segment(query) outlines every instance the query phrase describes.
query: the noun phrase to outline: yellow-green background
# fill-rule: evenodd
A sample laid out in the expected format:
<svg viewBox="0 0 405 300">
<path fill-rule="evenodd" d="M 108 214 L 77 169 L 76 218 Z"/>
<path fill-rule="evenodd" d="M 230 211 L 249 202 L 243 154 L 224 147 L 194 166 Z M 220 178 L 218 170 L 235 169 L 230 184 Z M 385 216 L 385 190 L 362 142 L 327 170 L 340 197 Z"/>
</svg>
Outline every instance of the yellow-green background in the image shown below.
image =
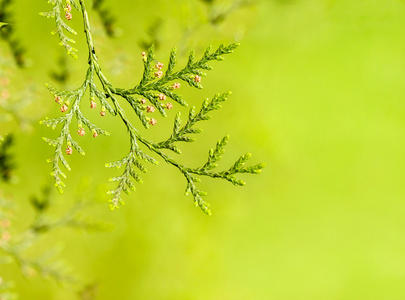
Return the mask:
<svg viewBox="0 0 405 300">
<path fill-rule="evenodd" d="M 205 180 L 201 185 L 208 193 L 207 200 L 212 203 L 213 217 L 208 217 L 192 205 L 192 199 L 183 195 L 185 181 L 177 171 L 163 163 L 157 167 L 149 166 L 144 182 L 131 196 L 125 198 L 127 205 L 111 214 L 104 202 L 86 212 L 93 217 L 114 223 L 116 228 L 111 232 L 90 234 L 58 229 L 41 245 L 44 249 L 53 244 L 64 244 L 63 257 L 85 281 L 98 285 L 97 299 L 177 299 L 243 300 L 338 299 L 405 299 L 405 293 L 405 18 L 405 2 L 397 0 L 332 0 L 261 1 L 252 7 L 233 13 L 218 30 L 204 25 L 185 43 L 198 49 L 211 42 L 234 41 L 234 34 L 243 45 L 203 79 L 204 91 L 181 90 L 191 104 L 198 106 L 201 100 L 216 93 L 231 90 L 233 94 L 221 110 L 213 113 L 214 119 L 203 126 L 204 132 L 197 143 L 183 147 L 185 153 L 178 159 L 196 166 L 203 163 L 209 149 L 228 132 L 231 138 L 221 167 L 229 165 L 242 153 L 253 152 L 252 163 L 266 162 L 267 166 L 260 176 L 245 176 L 248 185 L 241 188 L 216 180 Z M 19 203 L 14 225 L 22 229 L 33 216 L 28 204 L 29 195 L 38 193 L 49 178 L 50 167 L 45 161 L 53 150 L 41 140 L 42 136 L 55 136 L 56 132 L 36 124 L 41 117 L 58 115 L 58 108 L 42 86 L 43 82 L 52 82 L 47 75 L 58 57 L 57 38 L 49 35 L 53 23 L 37 15 L 49 7 L 45 1 L 17 0 L 15 7 L 19 10 L 16 16 L 17 33 L 27 46 L 32 65 L 22 73 L 15 86 L 21 87 L 28 78 L 38 84 L 39 96 L 30 110 L 35 119 L 31 131 L 17 132 L 14 150 L 19 168 L 14 172 L 19 181 L 13 186 L 2 186 Z M 118 18 L 117 26 L 122 29 L 122 36 L 107 40 L 101 33 L 95 38 L 101 64 L 107 65 L 124 57 L 122 72 L 115 75 L 106 66 L 107 75 L 114 84 L 128 87 L 134 84 L 141 74 L 139 39 L 145 36 L 144 30 L 154 17 L 165 21 L 162 33 L 163 43 L 156 56 L 166 61 L 171 47 L 181 42 L 182 27 L 203 21 L 203 8 L 198 1 L 117 1 L 105 1 Z M 74 154 L 69 160 L 73 169 L 68 175 L 66 194 L 54 198 L 63 207 L 72 202 L 83 181 L 87 181 L 86 196 L 103 201 L 109 199 L 104 195 L 107 179 L 118 172 L 104 169 L 104 163 L 124 157 L 128 141 L 123 125 L 111 117 L 101 120 L 96 113 L 88 111 L 90 118 L 112 133 L 110 137 L 84 138 L 82 144 L 87 153 L 84 158 Z M 38 279 L 23 280 L 16 266 L 0 267 L 0 277 L 16 280 L 21 299 L 77 299 L 73 289 Z M 75 77 L 68 83 L 71 88 L 79 85 L 85 73 L 86 55 L 79 22 L 77 22 L 80 59 L 69 63 Z M 170 113 L 168 120 L 162 120 L 146 134 L 155 138 L 169 135 L 174 113 Z M 89 12 L 95 28 L 101 31 L 95 12 Z"/>
</svg>

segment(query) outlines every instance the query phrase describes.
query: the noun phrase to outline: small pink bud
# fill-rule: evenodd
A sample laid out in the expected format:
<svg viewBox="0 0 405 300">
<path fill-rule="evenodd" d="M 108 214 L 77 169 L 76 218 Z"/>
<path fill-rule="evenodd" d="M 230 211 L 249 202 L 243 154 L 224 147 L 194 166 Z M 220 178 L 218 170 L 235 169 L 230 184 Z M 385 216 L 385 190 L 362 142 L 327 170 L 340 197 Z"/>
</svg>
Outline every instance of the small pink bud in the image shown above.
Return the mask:
<svg viewBox="0 0 405 300">
<path fill-rule="evenodd" d="M 162 64 L 164 63 L 159 62 L 156 64 L 156 68 L 160 70 L 162 69 L 164 65 Z"/>
<path fill-rule="evenodd" d="M 9 232 L 3 232 L 1 236 L 1 240 L 5 242 L 8 242 L 11 238 L 11 236 Z"/>
<path fill-rule="evenodd" d="M 163 73 L 160 69 L 159 71 L 155 72 L 155 76 L 159 78 L 161 78 L 163 74 Z"/>
<path fill-rule="evenodd" d="M 71 155 L 73 152 L 73 150 L 71 146 L 68 146 L 66 149 L 66 153 L 67 155 Z"/>
<path fill-rule="evenodd" d="M 98 134 L 95 130 L 93 133 L 93 136 L 94 138 L 98 136 Z"/>
<path fill-rule="evenodd" d="M 67 20 L 71 20 L 72 18 L 72 14 L 69 12 L 68 11 L 65 15 L 65 17 Z"/>
<path fill-rule="evenodd" d="M 56 103 L 60 103 L 60 99 L 62 99 L 58 96 L 54 96 L 56 97 L 54 99 Z"/>
<path fill-rule="evenodd" d="M 106 114 L 105 111 L 100 111 L 100 115 L 103 116 L 107 115 Z"/>
<path fill-rule="evenodd" d="M 145 99 L 141 99 L 141 103 L 144 104 L 146 103 L 146 100 Z"/>
<path fill-rule="evenodd" d="M 72 8 L 70 4 L 66 4 L 65 9 L 66 12 L 71 12 Z"/>
<path fill-rule="evenodd" d="M 167 103 L 166 106 L 167 109 L 172 109 L 173 107 L 174 106 L 170 103 Z"/>
<path fill-rule="evenodd" d="M 6 100 L 10 97 L 10 92 L 6 89 L 4 89 L 1 93 L 0 97 Z"/>
<path fill-rule="evenodd" d="M 197 82 L 201 82 L 201 76 L 197 75 L 194 77 L 194 81 Z"/>
<path fill-rule="evenodd" d="M 94 109 L 94 107 L 95 109 L 97 105 L 96 102 L 92 101 L 90 103 L 90 108 Z"/>
<path fill-rule="evenodd" d="M 151 118 L 149 122 L 152 126 L 156 125 L 157 123 L 157 121 L 153 118 Z"/>
<path fill-rule="evenodd" d="M 151 106 L 147 106 L 147 112 L 149 113 L 153 113 L 155 111 L 155 107 Z"/>
<path fill-rule="evenodd" d="M 79 130 L 77 131 L 80 136 L 84 136 L 85 134 L 85 130 L 83 128 L 79 128 Z"/>
<path fill-rule="evenodd" d="M 157 96 L 160 98 L 158 99 L 162 101 L 166 100 L 166 96 L 162 93 L 161 93 Z"/>
<path fill-rule="evenodd" d="M 172 88 L 175 89 L 179 89 L 181 86 L 181 84 L 176 82 L 176 83 L 173 84 Z"/>
<path fill-rule="evenodd" d="M 147 59 L 147 53 L 146 52 L 142 52 L 142 57 L 143 61 L 145 61 L 146 63 Z"/>
<path fill-rule="evenodd" d="M 4 219 L 6 220 L 2 220 L 0 223 L 0 227 L 5 229 L 10 227 L 11 223 L 10 220 Z"/>
<path fill-rule="evenodd" d="M 64 104 L 65 105 L 62 105 L 60 109 L 62 113 L 63 112 L 66 112 L 68 108 L 68 106 Z"/>
<path fill-rule="evenodd" d="M 8 78 L 4 77 L 0 79 L 0 85 L 5 87 L 8 86 L 10 82 Z"/>
</svg>

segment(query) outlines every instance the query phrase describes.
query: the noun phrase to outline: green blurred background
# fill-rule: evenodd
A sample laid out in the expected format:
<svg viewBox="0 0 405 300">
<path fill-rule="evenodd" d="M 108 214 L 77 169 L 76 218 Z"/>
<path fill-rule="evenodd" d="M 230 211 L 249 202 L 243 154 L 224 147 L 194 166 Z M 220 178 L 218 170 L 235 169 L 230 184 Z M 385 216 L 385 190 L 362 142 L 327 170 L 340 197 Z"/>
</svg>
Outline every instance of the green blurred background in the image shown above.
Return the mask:
<svg viewBox="0 0 405 300">
<path fill-rule="evenodd" d="M 223 62 L 217 63 L 204 81 L 204 90 L 197 91 L 186 88 L 181 90 L 191 104 L 200 106 L 201 100 L 216 93 L 231 90 L 233 94 L 221 110 L 213 113 L 214 119 L 203 126 L 204 131 L 193 145 L 183 146 L 182 161 L 197 166 L 204 162 L 208 150 L 224 135 L 230 134 L 231 138 L 221 166 L 225 168 L 245 152 L 253 152 L 252 163 L 266 162 L 267 166 L 260 176 L 246 176 L 247 186 L 240 188 L 218 180 L 206 180 L 201 184 L 213 209 L 213 217 L 208 217 L 192 205 L 192 199 L 183 195 L 185 181 L 177 171 L 162 163 L 158 167 L 150 166 L 141 186 L 125 200 L 128 205 L 112 213 L 107 210 L 108 177 L 118 174 L 103 167 L 105 163 L 125 156 L 128 142 L 123 125 L 112 117 L 106 118 L 104 126 L 112 135 L 94 140 L 87 136 L 82 143 L 87 154 L 84 158 L 74 155 L 69 159 L 73 170 L 68 174 L 66 193 L 54 196 L 62 211 L 81 192 L 100 203 L 86 212 L 94 218 L 114 223 L 116 228 L 110 232 L 91 234 L 66 230 L 55 230 L 41 246 L 45 249 L 51 244 L 64 244 L 63 257 L 83 280 L 97 286 L 97 299 L 185 299 L 235 300 L 256 299 L 405 299 L 405 182 L 405 2 L 397 0 L 378 1 L 326 0 L 258 0 L 255 5 L 235 11 L 219 26 L 204 25 L 204 5 L 199 1 L 134 1 L 114 0 L 106 3 L 118 20 L 116 24 L 123 31 L 119 37 L 108 39 L 103 34 L 99 19 L 90 11 L 100 61 L 112 83 L 126 87 L 133 85 L 142 73 L 139 40 L 148 38 L 144 30 L 156 19 L 162 19 L 161 43 L 156 55 L 166 62 L 171 47 L 179 45 L 185 50 L 196 48 L 200 53 L 205 45 L 238 40 L 242 46 Z M 27 48 L 31 66 L 15 74 L 12 84 L 17 92 L 30 81 L 38 85 L 37 97 L 26 113 L 33 121 L 29 129 L 21 130 L 13 122 L 0 124 L 0 132 L 15 132 L 16 143 L 13 149 L 18 167 L 15 171 L 15 183 L 1 186 L 19 204 L 14 226 L 23 229 L 33 215 L 28 203 L 29 195 L 36 194 L 49 179 L 50 166 L 45 162 L 53 150 L 41 140 L 42 136 L 54 137 L 56 132 L 36 124 L 43 116 L 58 116 L 58 109 L 44 87 L 60 53 L 56 37 L 50 35 L 53 24 L 37 14 L 51 7 L 44 1 L 17 0 L 15 5 L 17 33 Z M 16 266 L 0 267 L 0 276 L 15 281 L 22 299 L 77 299 L 76 290 L 37 278 L 24 280 Z M 72 75 L 67 88 L 75 88 L 84 78 L 86 62 L 86 51 L 78 20 L 74 20 L 78 31 L 79 61 L 68 60 Z M 170 133 L 174 112 L 146 134 L 157 139 Z M 187 26 L 199 28 L 186 37 L 184 33 Z M 101 124 L 95 112 L 91 118 Z M 218 1 L 226 6 L 230 1 Z"/>
</svg>

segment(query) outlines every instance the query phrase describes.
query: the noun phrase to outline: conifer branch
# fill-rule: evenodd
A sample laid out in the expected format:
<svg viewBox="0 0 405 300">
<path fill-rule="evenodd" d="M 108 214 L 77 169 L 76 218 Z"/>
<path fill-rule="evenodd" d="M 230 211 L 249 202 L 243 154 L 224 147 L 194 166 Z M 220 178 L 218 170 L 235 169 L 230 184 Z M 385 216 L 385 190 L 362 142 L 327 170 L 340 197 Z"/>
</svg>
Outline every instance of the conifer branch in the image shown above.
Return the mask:
<svg viewBox="0 0 405 300">
<path fill-rule="evenodd" d="M 48 87 L 55 100 L 61 107 L 61 112 L 66 114 L 61 117 L 43 120 L 42 124 L 54 128 L 61 126 L 61 132 L 58 138 L 54 139 L 43 138 L 46 142 L 55 147 L 54 156 L 49 160 L 53 166 L 52 174 L 57 188 L 62 191 L 63 183 L 60 177 L 66 177 L 59 167 L 60 163 L 70 170 L 62 149 L 66 146 L 66 155 L 71 155 L 74 149 L 83 155 L 85 153 L 71 135 L 70 127 L 74 117 L 77 121 L 78 132 L 81 137 L 85 134 L 84 126 L 91 130 L 94 138 L 100 134 L 107 135 L 109 134 L 89 121 L 80 110 L 83 96 L 88 89 L 90 94 L 90 108 L 96 108 L 96 97 L 101 105 L 100 115 L 104 116 L 107 110 L 111 115 L 118 117 L 123 123 L 129 136 L 130 145 L 128 154 L 118 161 L 106 164 L 107 167 L 123 168 L 121 176 L 111 177 L 110 181 L 117 183 L 117 187 L 109 192 L 112 196 L 110 203 L 110 209 L 118 208 L 120 204 L 124 204 L 122 197 L 122 192 L 129 194 L 131 190 L 135 190 L 134 180 L 139 183 L 143 182 L 138 172 L 147 172 L 143 162 L 158 164 L 157 160 L 143 151 L 141 146 L 175 167 L 182 173 L 187 182 L 186 192 L 193 195 L 195 205 L 200 207 L 206 214 L 212 214 L 208 204 L 202 198 L 206 193 L 198 189 L 195 184 L 201 180 L 195 176 L 205 176 L 224 179 L 236 185 L 244 185 L 244 182 L 236 178 L 235 174 L 244 173 L 258 174 L 265 164 L 248 167 L 243 166 L 251 154 L 246 154 L 236 161 L 234 165 L 225 171 L 217 172 L 213 171 L 227 141 L 228 136 L 218 142 L 216 148 L 210 151 L 207 163 L 199 168 L 191 168 L 178 162 L 162 151 L 167 149 L 179 154 L 180 150 L 175 143 L 180 142 L 191 142 L 195 140 L 188 135 L 200 133 L 200 129 L 193 127 L 198 122 L 210 119 L 208 113 L 221 107 L 220 103 L 226 100 L 230 93 L 218 94 L 211 100 L 205 100 L 197 114 L 194 107 L 190 109 L 188 120 L 182 128 L 179 112 L 176 117 L 172 135 L 166 140 L 159 142 L 153 142 L 142 136 L 131 122 L 122 106 L 122 101 L 129 103 L 134 113 L 145 128 L 156 125 L 157 120 L 146 115 L 158 110 L 161 116 L 166 117 L 166 110 L 172 109 L 175 105 L 165 100 L 170 99 L 182 106 L 189 105 L 177 91 L 183 82 L 198 89 L 202 88 L 201 82 L 205 72 L 212 69 L 210 62 L 223 60 L 225 55 L 233 52 L 240 44 L 221 45 L 214 51 L 209 46 L 200 59 L 196 59 L 194 51 L 190 53 L 187 65 L 176 72 L 176 57 L 177 53 L 175 47 L 171 52 L 166 71 L 162 62 L 156 62 L 153 45 L 147 53 L 143 52 L 144 71 L 141 80 L 131 88 L 127 89 L 115 87 L 102 72 L 96 53 L 92 38 L 90 24 L 84 1 L 79 0 L 85 34 L 89 52 L 88 65 L 88 70 L 83 83 L 79 88 L 73 91 L 61 91 L 49 86 Z M 102 91 L 98 90 L 96 79 L 102 85 Z"/>
</svg>

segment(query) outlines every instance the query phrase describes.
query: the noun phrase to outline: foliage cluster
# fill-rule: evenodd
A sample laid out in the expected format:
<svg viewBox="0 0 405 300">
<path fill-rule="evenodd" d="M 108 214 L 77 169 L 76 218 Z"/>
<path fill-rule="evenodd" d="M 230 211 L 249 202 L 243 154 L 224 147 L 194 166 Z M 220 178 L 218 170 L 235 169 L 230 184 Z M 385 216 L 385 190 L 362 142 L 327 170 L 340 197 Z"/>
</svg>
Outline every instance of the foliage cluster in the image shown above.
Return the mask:
<svg viewBox="0 0 405 300">
<path fill-rule="evenodd" d="M 128 153 L 117 161 L 105 164 L 109 168 L 121 169 L 122 173 L 109 179 L 117 186 L 111 190 L 110 209 L 116 209 L 123 203 L 122 192 L 127 193 L 135 189 L 134 182 L 142 183 L 140 173 L 146 172 L 145 163 L 157 164 L 159 159 L 177 168 L 186 180 L 186 194 L 191 194 L 195 204 L 208 214 L 212 214 L 209 205 L 202 197 L 206 194 L 196 186 L 201 177 L 221 178 L 239 186 L 245 183 L 235 176 L 242 173 L 258 174 L 265 165 L 244 166 L 251 154 L 243 155 L 225 171 L 215 171 L 230 136 L 223 137 L 209 152 L 206 163 L 199 167 L 189 167 L 171 156 L 181 154 L 179 143 L 195 141 L 192 136 L 203 131 L 195 126 L 211 118 L 211 112 L 218 110 L 231 93 L 227 92 L 214 95 L 211 99 L 205 99 L 199 108 L 191 107 L 183 122 L 179 111 L 175 114 L 172 132 L 165 140 L 154 141 L 141 134 L 137 127 L 142 126 L 147 129 L 160 123 L 160 117 L 165 117 L 179 106 L 189 106 L 187 102 L 179 92 L 183 84 L 200 90 L 206 72 L 212 70 L 212 62 L 224 60 L 224 56 L 233 52 L 240 44 L 221 45 L 214 49 L 210 46 L 201 55 L 191 52 L 185 66 L 178 66 L 177 57 L 178 51 L 174 48 L 165 64 L 155 57 L 155 47 L 159 47 L 159 23 L 153 23 L 149 29 L 150 40 L 138 42 L 148 50 L 140 55 L 144 65 L 143 76 L 129 88 L 114 86 L 102 70 L 97 53 L 84 0 L 50 0 L 51 10 L 40 14 L 55 21 L 55 27 L 52 34 L 57 36 L 60 44 L 72 58 L 78 58 L 78 53 L 72 36 L 78 34 L 68 22 L 73 18 L 82 17 L 88 52 L 88 64 L 83 83 L 73 91 L 64 88 L 72 75 L 65 55 L 58 62 L 58 69 L 50 71 L 50 77 L 62 87 L 47 86 L 63 115 L 56 118 L 45 118 L 41 123 L 54 129 L 59 128 L 61 133 L 55 138 L 43 138 L 47 143 L 55 147 L 54 155 L 48 160 L 52 165 L 52 174 L 56 187 L 62 192 L 64 174 L 59 166 L 70 169 L 67 157 L 75 152 L 85 154 L 77 139 L 89 132 L 93 138 L 110 134 L 91 120 L 82 109 L 85 104 L 94 109 L 99 108 L 100 120 L 108 113 L 120 120 L 129 141 Z M 77 280 L 65 263 L 59 259 L 61 249 L 53 248 L 43 253 L 32 255 L 33 250 L 39 247 L 43 238 L 52 231 L 59 228 L 76 228 L 93 231 L 105 230 L 110 227 L 102 222 L 96 222 L 83 216 L 82 211 L 88 204 L 80 200 L 69 210 L 60 215 L 52 215 L 51 208 L 54 204 L 50 185 L 44 188 L 40 197 L 33 196 L 29 200 L 36 216 L 24 230 L 16 230 L 14 226 L 18 212 L 12 195 L 5 196 L 0 188 L 0 264 L 16 264 L 27 278 L 36 275 L 76 285 Z M 0 48 L 0 123 L 12 118 L 22 127 L 31 120 L 24 111 L 35 98 L 31 85 L 24 82 L 24 89 L 17 93 L 11 89 L 10 80 L 14 81 L 12 68 L 28 67 L 23 40 L 16 36 L 12 10 L 13 0 L 0 0 L 0 35 L 13 57 L 13 63 Z M 16 167 L 13 157 L 13 134 L 0 136 L 0 184 L 12 184 L 13 171 Z M 236 0 L 225 10 L 219 10 L 215 1 L 201 1 L 207 8 L 207 23 L 215 27 L 225 20 L 228 14 L 235 10 L 251 4 L 251 1 Z M 112 38 L 117 35 L 116 18 L 107 7 L 112 4 L 102 0 L 93 0 L 92 5 L 93 11 L 98 15 L 107 35 Z M 18 299 L 18 295 L 12 291 L 13 282 L 0 277 L 0 300 Z M 92 286 L 79 285 L 83 290 L 80 297 L 86 298 Z M 139 121 L 139 125 L 132 122 L 134 115 Z M 198 27 L 186 30 L 185 36 Z M 129 105 L 131 110 L 123 109 Z M 75 130 L 79 137 L 74 137 Z"/>
<path fill-rule="evenodd" d="M 206 194 L 194 185 L 201 180 L 195 175 L 226 179 L 235 185 L 244 185 L 244 182 L 234 176 L 239 173 L 258 174 L 264 166 L 264 163 L 246 168 L 244 164 L 252 156 L 248 153 L 243 155 L 226 171 L 214 172 L 215 164 L 220 158 L 229 137 L 227 136 L 217 143 L 216 148 L 210 150 L 207 163 L 203 167 L 192 168 L 180 163 L 162 150 L 167 149 L 177 154 L 181 153 L 176 143 L 195 141 L 188 135 L 201 132 L 201 130 L 193 127 L 197 122 L 210 119 L 209 112 L 221 107 L 220 103 L 226 100 L 230 93 L 217 94 L 211 100 L 205 99 L 198 114 L 193 106 L 190 110 L 188 120 L 182 128 L 179 112 L 176 116 L 172 135 L 166 140 L 155 143 L 140 134 L 135 125 L 131 123 L 122 105 L 122 101 L 127 102 L 132 108 L 131 113 L 135 114 L 146 129 L 157 124 L 157 119 L 146 116 L 157 110 L 162 117 L 167 117 L 167 111 L 175 106 L 170 102 L 164 102 L 169 99 L 182 106 L 189 105 L 177 91 L 181 86 L 181 82 L 197 89 L 202 89 L 201 81 L 207 71 L 212 70 L 211 61 L 220 61 L 224 59 L 224 55 L 232 53 L 240 44 L 221 45 L 214 51 L 209 46 L 200 59 L 196 59 L 194 50 L 190 54 L 186 66 L 177 71 L 177 49 L 173 49 L 170 54 L 166 70 L 163 63 L 156 60 L 153 45 L 147 53 L 143 52 L 144 70 L 140 83 L 135 83 L 133 88 L 128 89 L 114 86 L 107 78 L 103 72 L 95 50 L 87 11 L 83 0 L 79 0 L 79 4 L 70 0 L 64 7 L 61 0 L 55 0 L 51 11 L 40 14 L 44 16 L 55 19 L 55 29 L 51 32 L 59 35 L 60 43 L 72 57 L 77 57 L 77 50 L 70 45 L 75 42 L 64 33 L 77 34 L 66 23 L 61 15 L 63 8 L 67 20 L 71 19 L 72 6 L 82 14 L 84 30 L 89 53 L 87 74 L 81 86 L 72 91 L 60 90 L 48 85 L 56 103 L 60 105 L 61 117 L 44 119 L 41 124 L 54 128 L 61 126 L 60 134 L 56 139 L 44 138 L 47 143 L 55 148 L 54 155 L 48 160 L 52 165 L 52 175 L 56 186 L 61 193 L 64 186 L 62 179 L 67 177 L 60 168 L 60 163 L 69 171 L 70 167 L 65 156 L 73 154 L 73 149 L 84 156 L 85 152 L 72 135 L 72 122 L 76 119 L 77 132 L 78 136 L 84 136 L 87 128 L 94 138 L 100 135 L 109 135 L 109 133 L 88 119 L 81 109 L 86 91 L 89 95 L 89 104 L 91 108 L 101 107 L 100 115 L 105 116 L 106 112 L 121 119 L 124 125 L 130 141 L 129 153 L 120 160 L 106 164 L 107 167 L 123 168 L 123 174 L 109 179 L 117 183 L 117 187 L 109 192 L 112 196 L 109 207 L 113 210 L 123 204 L 122 191 L 128 194 L 136 188 L 131 179 L 141 183 L 142 179 L 137 171 L 147 172 L 142 162 L 159 163 L 155 158 L 144 152 L 141 145 L 151 152 L 179 170 L 184 176 L 187 182 L 186 194 L 191 193 L 194 199 L 194 204 L 208 214 L 212 214 L 208 204 L 202 197 Z M 102 89 L 97 88 L 100 84 Z"/>
</svg>

